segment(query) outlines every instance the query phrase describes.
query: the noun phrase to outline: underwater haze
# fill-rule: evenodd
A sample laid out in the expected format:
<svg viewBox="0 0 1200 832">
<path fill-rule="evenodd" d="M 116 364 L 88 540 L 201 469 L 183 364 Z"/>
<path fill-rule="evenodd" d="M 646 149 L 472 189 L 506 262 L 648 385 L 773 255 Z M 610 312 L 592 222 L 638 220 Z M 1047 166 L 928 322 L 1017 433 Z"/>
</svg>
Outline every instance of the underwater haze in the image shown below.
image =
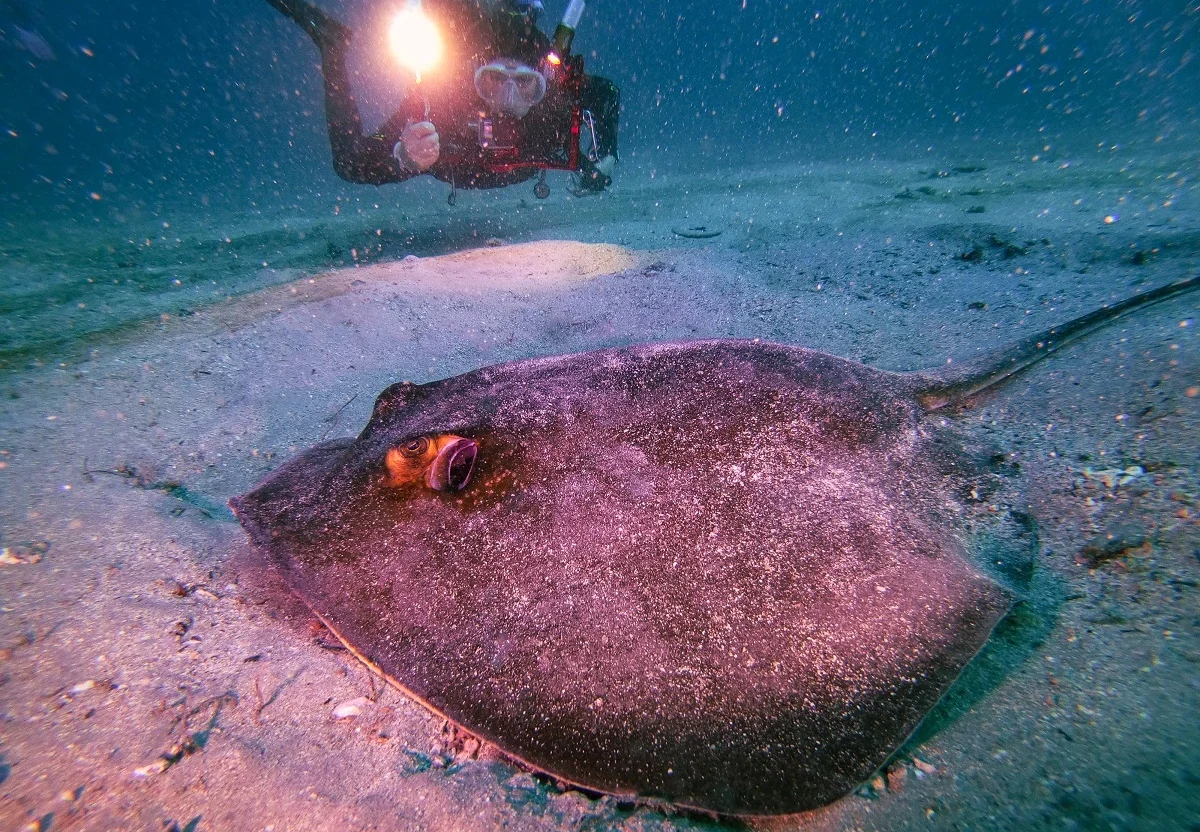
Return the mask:
<svg viewBox="0 0 1200 832">
<path fill-rule="evenodd" d="M 538 220 L 496 206 L 516 190 L 477 192 L 462 211 L 418 219 L 411 210 L 447 192 L 422 180 L 381 188 L 347 185 L 331 169 L 318 52 L 299 29 L 264 2 L 111 3 L 6 1 L 1 5 L 0 192 L 9 267 L 6 305 L 26 318 L 0 334 L 0 351 L 60 341 L 66 332 L 110 330 L 142 316 L 206 303 L 335 263 L 369 247 L 389 256 L 449 251 L 479 237 L 505 236 L 514 221 L 526 235 L 594 209 L 589 205 L 565 206 Z M 575 44 L 591 72 L 614 78 L 622 89 L 620 187 L 658 185 L 671 173 L 707 178 L 733 171 L 830 162 L 917 161 L 935 167 L 996 157 L 1058 168 L 1097 163 L 1127 170 L 1194 151 L 1198 120 L 1200 15 L 1194 2 L 835 3 L 592 3 Z M 396 67 L 382 36 L 393 4 L 331 2 L 324 8 L 356 29 L 350 58 L 354 88 L 368 131 L 377 127 L 397 108 L 411 79 Z M 395 211 L 423 229 L 415 235 L 370 219 L 315 244 L 305 227 L 314 217 L 331 218 L 345 211 Z M 106 301 L 80 317 L 69 310 L 79 302 L 58 269 L 64 263 L 103 269 L 87 292 Z M 116 267 L 136 263 L 169 281 L 137 281 L 139 298 L 126 298 L 131 276 Z M 548 29 L 565 4 L 551 1 L 541 22 Z M 279 274 L 248 270 L 248 262 L 286 271 Z"/>
<path fill-rule="evenodd" d="M 670 0 L 589 0 L 573 44 L 588 70 L 620 87 L 619 162 L 605 191 L 586 195 L 567 171 L 493 190 L 457 189 L 428 175 L 381 186 L 349 183 L 334 173 L 319 52 L 306 33 L 263 0 L 0 0 L 0 828 L 223 830 L 425 829 L 1200 830 L 1200 356 L 1196 292 L 1136 312 L 950 414 L 922 414 L 922 437 L 954 425 L 995 446 L 1011 503 L 972 491 L 941 508 L 1013 517 L 1036 556 L 1016 606 L 913 735 L 866 781 L 828 807 L 759 824 L 582 791 L 524 768 L 384 683 L 307 613 L 252 551 L 226 503 L 317 443 L 358 436 L 379 392 L 397 381 L 432 382 L 508 361 L 693 339 L 757 339 L 824 351 L 881 370 L 945 371 L 1121 299 L 1200 274 L 1200 3 L 1196 0 Z M 387 50 L 386 27 L 406 0 L 315 0 L 352 30 L 350 80 L 368 132 L 396 113 L 414 81 Z M 539 27 L 551 34 L 568 0 L 546 0 Z"/>
<path fill-rule="evenodd" d="M 1065 160 L 1089 154 L 1187 148 L 1194 144 L 1198 121 L 1200 14 L 1187 0 L 1056 2 L 716 2 L 601 3 L 590 3 L 578 41 L 589 70 L 618 80 L 623 93 L 622 147 L 627 165 L 710 170 L 774 162 L 906 156 L 943 152 L 1019 154 Z M 201 200 L 236 207 L 295 202 L 341 186 L 330 170 L 316 49 L 264 2 L 102 3 L 4 0 L 3 26 L 0 188 L 6 217 L 53 216 L 62 221 L 121 221 L 194 205 Z M 389 115 L 400 94 L 369 73 L 384 56 L 357 53 L 361 101 L 370 127 Z M 390 3 L 325 3 L 325 7 L 359 29 L 364 43 Z M 17 29 L 21 16 L 54 49 L 48 61 L 31 51 Z M 565 3 L 551 1 L 543 20 L 552 21 Z"/>
</svg>

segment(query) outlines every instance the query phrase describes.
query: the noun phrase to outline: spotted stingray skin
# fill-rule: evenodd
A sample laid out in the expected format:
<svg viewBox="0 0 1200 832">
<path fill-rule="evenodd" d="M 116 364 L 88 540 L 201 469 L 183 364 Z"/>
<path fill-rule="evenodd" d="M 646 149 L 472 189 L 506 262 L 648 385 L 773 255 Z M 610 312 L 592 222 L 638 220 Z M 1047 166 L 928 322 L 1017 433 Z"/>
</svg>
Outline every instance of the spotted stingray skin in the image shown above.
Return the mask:
<svg viewBox="0 0 1200 832">
<path fill-rule="evenodd" d="M 826 804 L 868 778 L 906 738 L 983 644 L 1013 598 L 967 556 L 967 497 L 993 474 L 917 405 L 914 379 L 807 349 L 747 341 L 709 341 L 627 348 L 505 364 L 426 385 L 395 384 L 379 397 L 373 417 L 359 438 L 326 443 L 296 457 L 233 505 L 252 538 L 282 567 L 292 588 L 354 651 L 426 705 L 534 768 L 597 791 L 658 799 L 733 816 L 791 813 Z M 479 442 L 478 465 L 466 490 L 387 489 L 380 471 L 388 447 L 447 432 Z"/>
</svg>

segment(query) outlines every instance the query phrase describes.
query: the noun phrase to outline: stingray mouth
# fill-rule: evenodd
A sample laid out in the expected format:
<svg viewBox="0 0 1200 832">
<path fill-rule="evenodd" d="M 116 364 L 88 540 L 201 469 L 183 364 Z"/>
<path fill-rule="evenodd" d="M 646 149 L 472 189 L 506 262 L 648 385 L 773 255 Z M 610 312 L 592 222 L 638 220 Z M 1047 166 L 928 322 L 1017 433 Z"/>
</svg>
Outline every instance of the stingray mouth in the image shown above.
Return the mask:
<svg viewBox="0 0 1200 832">
<path fill-rule="evenodd" d="M 456 438 L 441 447 L 429 470 L 427 480 L 429 487 L 438 491 L 461 491 L 469 484 L 474 468 L 478 452 L 478 444 L 473 440 L 462 438 Z"/>
</svg>

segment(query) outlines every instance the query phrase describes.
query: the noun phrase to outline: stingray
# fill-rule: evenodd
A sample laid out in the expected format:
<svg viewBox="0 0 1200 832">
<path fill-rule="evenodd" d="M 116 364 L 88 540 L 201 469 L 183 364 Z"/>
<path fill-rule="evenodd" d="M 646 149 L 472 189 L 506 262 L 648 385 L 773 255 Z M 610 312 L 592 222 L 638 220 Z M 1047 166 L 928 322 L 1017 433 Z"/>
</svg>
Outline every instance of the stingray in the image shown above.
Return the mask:
<svg viewBox="0 0 1200 832">
<path fill-rule="evenodd" d="M 738 816 L 796 813 L 829 803 L 866 781 L 913 732 L 1020 596 L 1021 554 L 992 545 L 1016 511 L 1011 464 L 953 423 L 955 407 L 1119 316 L 1199 287 L 1194 278 L 1146 292 L 970 362 L 931 372 L 885 372 L 814 350 L 754 340 L 714 340 L 634 346 L 505 363 L 427 384 L 397 383 L 383 390 L 361 435 L 319 444 L 287 462 L 231 505 L 255 545 L 279 568 L 293 591 L 354 654 L 408 695 L 525 766 L 588 790 Z"/>
</svg>

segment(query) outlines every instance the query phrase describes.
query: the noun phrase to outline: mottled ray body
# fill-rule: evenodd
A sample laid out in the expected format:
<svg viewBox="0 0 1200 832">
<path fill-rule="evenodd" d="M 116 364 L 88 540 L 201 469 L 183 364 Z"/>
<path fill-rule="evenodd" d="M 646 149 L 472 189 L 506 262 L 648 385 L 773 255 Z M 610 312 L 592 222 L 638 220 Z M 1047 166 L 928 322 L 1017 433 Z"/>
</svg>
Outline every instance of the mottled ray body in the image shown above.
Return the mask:
<svg viewBox="0 0 1200 832">
<path fill-rule="evenodd" d="M 898 375 L 804 348 L 748 341 L 706 341 L 633 347 L 510 363 L 423 385 L 397 384 L 383 392 L 362 435 L 317 446 L 287 463 L 233 505 L 252 538 L 283 570 L 292 589 L 358 655 L 426 705 L 528 765 L 587 788 L 737 815 L 782 814 L 823 806 L 869 777 L 907 737 L 983 644 L 1014 601 L 1013 589 L 977 565 L 981 539 L 1000 521 L 980 503 L 1006 485 L 999 459 L 929 411 L 972 395 L 1127 310 L 1194 288 L 1193 280 L 1077 320 L 954 373 Z"/>
</svg>

